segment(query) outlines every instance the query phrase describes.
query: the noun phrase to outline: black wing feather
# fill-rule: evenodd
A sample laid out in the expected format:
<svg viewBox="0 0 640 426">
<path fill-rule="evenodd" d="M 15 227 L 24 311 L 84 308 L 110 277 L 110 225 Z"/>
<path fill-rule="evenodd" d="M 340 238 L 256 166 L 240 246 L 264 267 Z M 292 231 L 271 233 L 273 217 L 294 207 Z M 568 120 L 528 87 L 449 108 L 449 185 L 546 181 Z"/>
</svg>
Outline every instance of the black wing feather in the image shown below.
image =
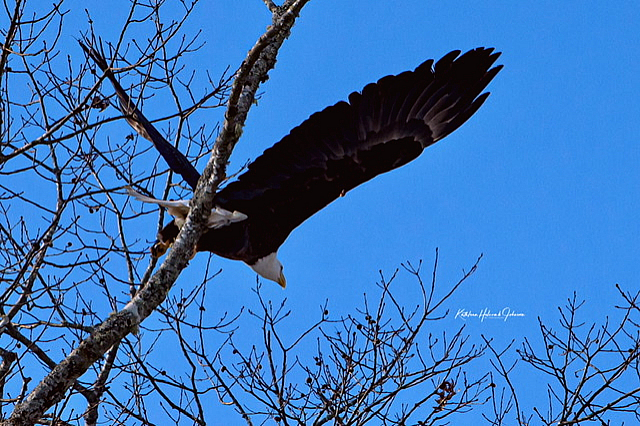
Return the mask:
<svg viewBox="0 0 640 426">
<path fill-rule="evenodd" d="M 157 150 L 165 160 L 173 172 L 179 174 L 195 191 L 200 174 L 186 157 L 164 138 L 160 133 L 133 103 L 126 92 L 119 83 L 109 66 L 102 51 L 98 51 L 89 40 L 85 40 L 85 42 L 79 41 L 80 45 L 85 52 L 97 65 L 105 74 L 110 81 L 118 97 L 121 113 L 126 116 L 126 120 L 139 135 L 152 142 Z"/>
<path fill-rule="evenodd" d="M 480 94 L 502 67 L 491 67 L 500 55 L 489 48 L 479 48 L 460 55 L 459 51 L 450 52 L 433 66 L 433 60 L 427 61 L 413 71 L 386 77 L 349 96 L 349 102 L 340 102 L 313 115 L 254 161 L 245 173 L 218 193 L 214 203 L 227 209 L 241 211 L 249 216 L 248 222 L 231 226 L 248 226 L 252 256 L 256 258 L 275 252 L 295 227 L 344 193 L 380 174 L 396 168 L 416 158 L 426 147 L 443 138 L 461 126 L 482 104 L 489 93 Z"/>
</svg>

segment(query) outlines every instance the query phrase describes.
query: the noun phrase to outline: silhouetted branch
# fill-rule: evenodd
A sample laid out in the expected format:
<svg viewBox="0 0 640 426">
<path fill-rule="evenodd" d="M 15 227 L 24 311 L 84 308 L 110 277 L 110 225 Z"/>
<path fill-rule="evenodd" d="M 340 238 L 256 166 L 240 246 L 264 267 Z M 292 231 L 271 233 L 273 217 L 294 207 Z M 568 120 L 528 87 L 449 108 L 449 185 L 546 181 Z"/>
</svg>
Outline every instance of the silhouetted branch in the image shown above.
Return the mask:
<svg viewBox="0 0 640 426">
<path fill-rule="evenodd" d="M 260 344 L 245 348 L 236 343 L 235 332 L 212 360 L 203 350 L 196 353 L 222 390 L 223 399 L 231 400 L 248 424 L 260 424 L 272 419 L 283 424 L 364 424 L 369 423 L 394 425 L 409 424 L 436 424 L 456 413 L 463 413 L 487 400 L 483 395 L 489 390 L 488 375 L 482 374 L 470 379 L 465 369 L 484 354 L 484 347 L 473 345 L 461 330 L 436 336 L 424 326 L 441 315 L 426 304 L 427 299 L 439 302 L 450 295 L 448 289 L 443 297 L 433 293 L 437 287 L 426 287 L 418 270 L 407 268 L 416 292 L 424 297 L 413 311 L 407 311 L 394 296 L 394 287 L 401 288 L 404 294 L 409 291 L 407 280 L 394 285 L 398 279 L 398 271 L 388 279 L 382 275 L 379 284 L 380 296 L 365 297 L 364 304 L 357 314 L 331 318 L 328 306 L 321 306 L 317 319 L 292 338 L 284 338 L 281 333 L 293 320 L 284 302 L 276 305 L 262 298 L 259 285 L 256 292 L 261 310 L 250 312 L 262 332 Z M 409 392 L 424 395 L 409 406 L 403 403 L 403 395 Z M 316 346 L 316 354 L 310 360 L 307 348 L 312 344 Z"/>
<path fill-rule="evenodd" d="M 515 360 L 506 367 L 507 349 L 497 352 L 487 340 L 494 357 L 493 364 L 497 372 L 507 383 L 506 395 L 507 403 L 496 409 L 495 419 L 503 419 L 515 407 L 515 421 L 521 425 L 528 425 L 534 419 L 545 425 L 577 425 L 589 421 L 596 421 L 600 424 L 611 424 L 612 416 L 624 414 L 637 421 L 640 417 L 640 385 L 638 387 L 640 350 L 640 332 L 638 328 L 638 303 L 640 293 L 628 294 L 617 288 L 626 304 L 616 307 L 622 316 L 613 323 L 606 317 L 601 324 L 595 323 L 589 324 L 579 321 L 579 313 L 586 302 L 579 301 L 575 293 L 564 308 L 559 308 L 561 331 L 555 331 L 539 319 L 542 345 L 534 345 L 527 337 L 517 352 L 523 362 L 542 374 L 537 383 L 547 383 L 548 399 L 545 410 L 534 406 L 532 414 L 527 415 L 517 395 L 523 392 L 515 387 L 511 379 L 515 370 Z M 494 420 L 492 424 L 502 424 L 500 420 Z"/>
<path fill-rule="evenodd" d="M 35 167 L 47 167 L 52 176 L 47 180 L 57 188 L 58 202 L 49 223 L 50 233 L 59 233 L 68 207 L 81 202 L 88 204 L 99 193 L 107 195 L 114 189 L 102 184 L 94 164 L 96 159 L 94 154 L 83 152 L 82 144 L 68 151 L 69 144 L 57 146 L 56 141 L 78 138 L 81 142 L 91 130 L 108 121 L 90 125 L 87 118 L 92 110 L 104 110 L 107 105 L 96 93 L 100 80 L 79 98 L 70 91 L 77 87 L 69 83 L 80 81 L 82 75 L 65 81 L 48 67 L 55 56 L 50 55 L 58 38 L 57 34 L 46 50 L 34 53 L 34 57 L 40 54 L 47 67 L 33 66 L 25 62 L 25 73 L 31 77 L 35 93 L 44 109 L 50 92 L 56 94 L 70 107 L 57 119 L 51 122 L 48 110 L 43 109 L 42 126 L 44 133 L 30 141 L 25 141 L 21 146 L 11 143 L 3 145 L 10 150 L 0 158 L 6 169 L 7 161 L 25 156 L 30 158 Z M 129 333 L 138 329 L 140 323 L 163 302 L 176 278 L 187 263 L 196 241 L 203 228 L 203 224 L 189 219 L 182 232 L 187 238 L 180 238 L 162 266 L 136 294 L 127 305 L 94 327 L 90 335 L 82 336 L 81 341 L 67 357 L 56 364 L 25 400 L 17 404 L 7 424 L 33 423 L 44 417 L 44 412 L 63 398 L 68 388 L 104 354 L 119 344 Z M 202 201 L 195 202 L 192 217 L 200 217 L 201 211 L 210 210 L 212 195 L 225 175 L 225 167 L 232 149 L 238 138 L 258 87 L 274 64 L 278 49 L 288 34 L 300 10 L 307 1 L 300 0 L 289 2 L 273 16 L 273 24 L 252 50 L 236 75 L 228 106 L 224 127 L 214 147 L 214 154 L 205 172 L 206 181 L 202 182 L 196 198 L 203 194 Z M 96 60 L 118 91 L 126 118 L 135 126 L 142 123 L 142 134 L 146 137 L 155 130 L 156 141 L 160 135 L 128 97 L 111 72 L 89 47 L 85 46 L 88 53 Z M 155 52 L 163 52 L 162 60 L 166 66 L 172 61 L 164 49 L 168 40 L 178 34 L 184 18 L 164 32 L 161 26 L 150 44 L 151 50 L 141 49 L 143 57 L 155 61 Z M 36 261 L 23 264 L 22 271 L 14 275 L 19 283 L 29 267 L 34 271 L 27 282 L 35 282 L 44 258 L 51 246 L 52 235 L 44 234 L 34 250 L 25 254 Z M 35 34 L 47 36 L 46 26 L 61 16 L 60 2 L 41 18 L 28 21 L 21 17 L 25 7 L 17 4 L 12 28 L 17 25 L 43 26 Z M 11 286 L 4 299 L 17 296 L 7 321 L 23 310 L 35 291 L 29 285 Z M 101 248 L 88 246 L 84 251 L 77 251 L 79 262 L 88 248 L 96 250 L 97 256 L 89 268 L 101 284 L 107 282 L 101 277 L 106 271 L 101 268 Z M 95 396 L 99 394 L 110 369 L 107 365 L 95 383 L 97 393 L 89 396 L 89 407 L 88 423 L 94 423 Z M 77 196 L 89 174 L 96 178 L 101 190 L 87 195 L 83 202 Z M 135 15 L 144 9 L 145 4 L 133 4 L 114 52 L 119 50 L 127 27 L 137 22 Z M 47 166 L 30 153 L 41 146 L 48 147 L 52 167 Z M 75 172 L 69 168 L 73 163 L 58 161 L 57 148 L 65 150 L 65 155 L 82 160 Z M 67 229 L 85 245 L 81 229 L 71 222 Z M 119 173 L 127 168 L 121 166 L 119 157 L 114 157 L 107 162 Z M 37 81 L 36 74 L 41 69 L 45 69 L 43 76 L 51 83 Z M 25 123 L 33 122 L 36 116 L 27 112 Z M 112 252 L 117 245 L 112 243 L 104 253 Z M 190 44 L 180 46 L 186 53 L 192 48 Z M 3 49 L 3 62 L 8 62 L 7 50 Z M 184 117 L 190 115 L 194 107 L 185 109 Z M 9 172 L 16 174 L 28 169 L 18 168 Z M 21 105 L 28 112 L 30 103 L 24 101 Z M 63 130 L 71 130 L 67 135 L 55 136 Z M 100 150 L 100 158 L 108 158 L 105 150 Z M 11 134 L 4 133 L 4 140 L 11 141 Z M 191 5 L 185 10 L 185 17 L 193 10 Z M 46 85 L 52 83 L 55 91 L 45 89 Z M 11 29 L 9 39 L 20 31 Z M 22 199 L 22 194 L 14 193 L 13 199 Z M 118 308 L 115 298 L 110 298 L 114 308 Z M 24 245 L 16 242 L 14 252 Z M 152 7 L 150 14 L 157 14 L 157 7 Z M 127 256 L 131 250 L 125 248 L 121 251 Z M 122 213 L 115 209 L 116 217 L 122 217 Z M 199 100 L 193 105 L 203 105 L 204 100 Z M 127 281 L 132 281 L 135 277 L 130 273 Z M 8 235 L 15 225 L 6 228 Z M 101 203 L 95 211 L 107 206 Z M 73 201 L 66 197 L 73 193 Z M 5 241 L 14 241 L 6 235 Z M 17 289 L 26 291 L 15 293 Z"/>
</svg>

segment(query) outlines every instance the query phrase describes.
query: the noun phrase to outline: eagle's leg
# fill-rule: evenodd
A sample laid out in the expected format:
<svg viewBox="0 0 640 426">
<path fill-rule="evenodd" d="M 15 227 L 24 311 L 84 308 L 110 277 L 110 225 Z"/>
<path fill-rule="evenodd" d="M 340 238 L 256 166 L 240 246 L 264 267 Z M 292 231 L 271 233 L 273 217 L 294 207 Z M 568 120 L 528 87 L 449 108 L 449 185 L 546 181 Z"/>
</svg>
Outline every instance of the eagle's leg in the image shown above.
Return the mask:
<svg viewBox="0 0 640 426">
<path fill-rule="evenodd" d="M 174 242 L 179 232 L 179 229 L 175 222 L 171 221 L 158 233 L 157 240 L 158 240 L 151 248 L 151 253 L 154 258 L 157 258 L 163 255 L 171 246 Z"/>
<path fill-rule="evenodd" d="M 152 246 L 150 250 L 153 257 L 158 258 L 162 256 L 172 245 L 175 240 L 170 241 L 158 241 Z M 188 260 L 193 259 L 198 251 L 196 246 Z"/>
<path fill-rule="evenodd" d="M 165 254 L 166 252 L 174 242 L 173 240 L 169 241 L 158 241 L 152 246 L 150 250 L 152 255 L 154 258 L 158 258 Z"/>
</svg>

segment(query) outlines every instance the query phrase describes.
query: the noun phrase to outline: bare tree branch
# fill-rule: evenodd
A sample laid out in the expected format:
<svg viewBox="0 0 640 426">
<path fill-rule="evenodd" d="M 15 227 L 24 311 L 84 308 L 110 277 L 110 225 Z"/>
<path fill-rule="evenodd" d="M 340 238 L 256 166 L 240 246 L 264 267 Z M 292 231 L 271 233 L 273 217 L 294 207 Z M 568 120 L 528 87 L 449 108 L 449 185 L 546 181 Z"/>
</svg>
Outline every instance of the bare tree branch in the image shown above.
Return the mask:
<svg viewBox="0 0 640 426">
<path fill-rule="evenodd" d="M 241 134 L 247 114 L 251 106 L 260 83 L 266 80 L 268 71 L 274 67 L 278 50 L 288 35 L 299 12 L 308 0 L 288 1 L 283 10 L 273 16 L 273 24 L 251 50 L 237 73 L 229 100 L 223 128 L 214 146 L 212 157 L 198 186 L 190 214 L 172 250 L 157 272 L 123 309 L 113 315 L 97 326 L 92 334 L 81 342 L 71 354 L 59 363 L 22 403 L 18 404 L 5 425 L 16 425 L 33 423 L 41 419 L 46 410 L 62 399 L 65 392 L 94 362 L 131 332 L 162 303 L 179 274 L 186 266 L 197 241 L 204 229 L 206 218 L 212 207 L 212 200 L 218 186 L 224 178 L 228 159 Z M 79 107 L 68 115 L 75 116 L 82 108 Z"/>
<path fill-rule="evenodd" d="M 226 178 L 229 156 L 241 134 L 247 114 L 299 12 L 308 0 L 263 1 L 273 20 L 231 78 L 223 65 L 217 78 L 186 59 L 205 54 L 200 28 L 190 28 L 189 19 L 198 9 L 198 0 L 134 0 L 121 10 L 122 25 L 96 36 L 90 5 L 86 11 L 65 10 L 65 0 L 48 3 L 20 0 L 5 0 L 1 12 L 6 23 L 0 34 L 0 400 L 1 424 L 97 425 L 212 424 L 221 413 L 235 416 L 246 424 L 383 425 L 477 423 L 479 418 L 492 425 L 615 423 L 619 419 L 640 421 L 638 293 L 619 290 L 622 301 L 610 317 L 591 322 L 582 319 L 583 303 L 575 296 L 559 312 L 559 327 L 539 319 L 540 338 L 514 341 L 500 349 L 492 338 L 477 339 L 464 328 L 446 325 L 453 295 L 461 292 L 477 268 L 480 258 L 450 286 L 437 282 L 438 252 L 432 270 L 423 272 L 423 262 L 405 262 L 392 274 L 383 274 L 354 311 L 336 312 L 330 300 L 308 316 L 289 311 L 287 302 L 276 303 L 263 296 L 259 283 L 252 301 L 232 312 L 210 300 L 220 273 L 211 257 L 201 255 L 202 269 L 187 282 L 174 282 L 189 260 L 218 185 Z M 148 210 L 123 194 L 125 185 L 167 197 L 197 189 L 191 217 L 161 268 L 148 254 L 149 240 L 139 238 L 141 227 L 163 227 L 164 211 Z M 185 186 L 177 179 L 157 153 L 181 150 L 190 160 Z M 535 378 L 527 385 L 545 390 L 547 398 L 532 401 L 534 392 L 518 387 L 523 368 Z M 222 128 L 207 125 L 212 109 L 227 106 Z M 65 33 L 69 22 L 84 19 L 83 32 Z M 210 159 L 201 180 L 196 168 L 203 157 Z M 72 41 L 80 36 L 82 48 Z"/>
</svg>

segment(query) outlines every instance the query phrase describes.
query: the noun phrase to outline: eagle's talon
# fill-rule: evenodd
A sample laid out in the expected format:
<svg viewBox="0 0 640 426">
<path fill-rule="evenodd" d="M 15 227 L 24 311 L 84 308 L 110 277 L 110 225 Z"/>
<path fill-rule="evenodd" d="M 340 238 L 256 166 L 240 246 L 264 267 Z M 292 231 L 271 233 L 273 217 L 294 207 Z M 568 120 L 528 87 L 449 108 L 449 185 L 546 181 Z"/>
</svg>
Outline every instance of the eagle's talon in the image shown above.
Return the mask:
<svg viewBox="0 0 640 426">
<path fill-rule="evenodd" d="M 153 258 L 158 258 L 165 254 L 170 246 L 172 245 L 173 241 L 157 241 L 151 248 L 150 250 Z"/>
</svg>

